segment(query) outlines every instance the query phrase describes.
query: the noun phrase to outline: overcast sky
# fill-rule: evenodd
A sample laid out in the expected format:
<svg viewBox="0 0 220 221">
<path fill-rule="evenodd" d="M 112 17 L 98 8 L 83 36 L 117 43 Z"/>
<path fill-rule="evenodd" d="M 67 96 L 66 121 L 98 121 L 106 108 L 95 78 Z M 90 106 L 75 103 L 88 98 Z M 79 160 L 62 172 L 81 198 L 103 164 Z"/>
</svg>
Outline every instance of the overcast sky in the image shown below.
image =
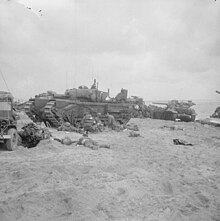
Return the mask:
<svg viewBox="0 0 220 221">
<path fill-rule="evenodd" d="M 130 95 L 142 96 L 145 100 L 164 99 L 220 99 L 219 95 L 214 92 L 220 89 L 220 0 L 206 0 L 0 0 L 0 67 L 10 89 L 15 97 L 27 99 L 36 94 L 52 90 L 62 94 L 66 88 L 78 87 L 80 85 L 90 86 L 96 77 L 99 82 L 99 88 L 105 91 L 109 88 L 113 97 L 122 88 L 128 89 Z M 0 75 L 0 90 L 7 90 L 4 82 Z"/>
</svg>

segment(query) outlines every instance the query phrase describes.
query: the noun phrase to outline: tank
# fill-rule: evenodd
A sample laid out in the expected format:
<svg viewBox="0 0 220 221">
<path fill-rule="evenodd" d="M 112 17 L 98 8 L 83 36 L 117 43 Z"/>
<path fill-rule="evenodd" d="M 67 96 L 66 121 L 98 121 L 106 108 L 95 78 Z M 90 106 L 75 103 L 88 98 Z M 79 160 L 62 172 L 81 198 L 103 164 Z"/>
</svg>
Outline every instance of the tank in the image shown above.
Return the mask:
<svg viewBox="0 0 220 221">
<path fill-rule="evenodd" d="M 98 90 L 96 84 L 95 80 L 90 89 L 85 86 L 80 86 L 79 88 L 67 89 L 64 94 L 50 93 L 46 93 L 35 96 L 35 98 L 28 101 L 25 107 L 25 111 L 29 117 L 35 121 L 44 121 L 46 125 L 53 127 L 59 127 L 64 121 L 70 123 L 75 126 L 79 125 L 84 115 L 89 112 L 95 117 L 97 113 L 101 113 L 102 119 L 100 120 L 106 121 L 106 113 L 113 115 L 118 122 L 122 124 L 127 123 L 133 115 L 135 108 L 137 99 L 132 100 L 132 101 L 127 98 L 127 90 L 123 89 L 121 91 L 115 98 L 109 98 L 109 91 L 107 92 L 102 91 Z"/>
<path fill-rule="evenodd" d="M 154 118 L 158 119 L 171 120 L 175 121 L 179 119 L 181 121 L 190 122 L 195 121 L 196 115 L 196 114 L 195 110 L 191 108 L 191 107 L 196 104 L 191 101 L 184 101 L 172 100 L 166 103 L 162 102 L 154 102 L 153 104 L 165 105 L 165 107 L 158 107 L 154 105 L 151 105 L 149 108 L 151 112 L 151 117 Z"/>
<path fill-rule="evenodd" d="M 97 89 L 83 89 L 79 88 L 77 89 L 75 88 L 70 90 L 66 90 L 64 98 L 56 95 L 55 95 L 53 99 L 48 102 L 44 108 L 45 118 L 44 120 L 48 122 L 53 126 L 58 127 L 63 121 L 68 122 L 75 126 L 79 125 L 84 115 L 89 112 L 95 117 L 97 113 L 101 113 L 101 120 L 105 122 L 107 119 L 106 114 L 108 113 L 114 116 L 119 123 L 123 124 L 128 122 L 132 116 L 133 111 L 135 104 L 127 101 L 123 99 L 123 101 L 117 100 L 114 98 L 109 98 L 108 92 L 104 92 Z"/>
<path fill-rule="evenodd" d="M 53 99 L 55 92 L 49 91 L 45 92 L 47 93 L 42 93 L 35 96 L 34 98 L 30 98 L 27 102 L 24 103 L 24 109 L 25 113 L 29 116 L 29 118 L 35 122 L 40 121 L 42 121 L 44 112 L 44 108 L 47 103 L 52 99 Z"/>
</svg>

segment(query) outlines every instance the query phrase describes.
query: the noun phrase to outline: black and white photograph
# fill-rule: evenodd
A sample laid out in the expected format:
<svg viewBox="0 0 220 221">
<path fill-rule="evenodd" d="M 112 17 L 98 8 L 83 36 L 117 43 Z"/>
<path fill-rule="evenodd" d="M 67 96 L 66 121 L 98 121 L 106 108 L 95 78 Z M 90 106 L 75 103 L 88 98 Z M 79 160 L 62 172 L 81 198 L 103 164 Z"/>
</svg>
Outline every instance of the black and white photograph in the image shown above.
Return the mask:
<svg viewBox="0 0 220 221">
<path fill-rule="evenodd" d="M 0 221 L 220 221 L 220 0 L 0 0 Z"/>
</svg>

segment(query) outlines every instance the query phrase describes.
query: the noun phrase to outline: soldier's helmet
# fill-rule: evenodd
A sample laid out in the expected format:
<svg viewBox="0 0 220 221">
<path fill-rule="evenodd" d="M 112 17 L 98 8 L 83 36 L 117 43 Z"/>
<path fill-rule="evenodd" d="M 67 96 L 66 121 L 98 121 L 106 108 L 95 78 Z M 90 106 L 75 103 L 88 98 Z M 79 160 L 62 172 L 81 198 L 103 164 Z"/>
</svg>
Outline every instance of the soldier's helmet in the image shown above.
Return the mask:
<svg viewBox="0 0 220 221">
<path fill-rule="evenodd" d="M 88 137 L 88 131 L 87 131 L 83 133 L 83 137 Z"/>
</svg>

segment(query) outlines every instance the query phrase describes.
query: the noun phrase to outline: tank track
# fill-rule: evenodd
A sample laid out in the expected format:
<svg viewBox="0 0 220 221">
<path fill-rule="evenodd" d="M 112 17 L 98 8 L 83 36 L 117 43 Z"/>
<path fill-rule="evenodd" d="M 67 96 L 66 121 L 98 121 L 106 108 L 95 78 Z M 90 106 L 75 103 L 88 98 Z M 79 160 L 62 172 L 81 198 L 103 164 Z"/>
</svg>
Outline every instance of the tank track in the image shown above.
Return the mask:
<svg viewBox="0 0 220 221">
<path fill-rule="evenodd" d="M 32 107 L 34 103 L 34 101 L 29 101 L 25 104 L 24 109 L 24 110 L 26 114 L 31 120 L 35 122 L 36 120 L 34 116 L 34 112 L 32 111 Z"/>
<path fill-rule="evenodd" d="M 55 111 L 52 111 L 55 106 L 55 101 L 49 101 L 46 105 L 44 110 L 45 116 L 45 120 L 49 122 L 51 125 L 52 126 L 56 127 L 56 128 L 60 126 L 63 122 L 63 120 L 56 112 L 56 117 L 55 114 L 53 112 Z"/>
</svg>

